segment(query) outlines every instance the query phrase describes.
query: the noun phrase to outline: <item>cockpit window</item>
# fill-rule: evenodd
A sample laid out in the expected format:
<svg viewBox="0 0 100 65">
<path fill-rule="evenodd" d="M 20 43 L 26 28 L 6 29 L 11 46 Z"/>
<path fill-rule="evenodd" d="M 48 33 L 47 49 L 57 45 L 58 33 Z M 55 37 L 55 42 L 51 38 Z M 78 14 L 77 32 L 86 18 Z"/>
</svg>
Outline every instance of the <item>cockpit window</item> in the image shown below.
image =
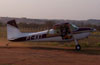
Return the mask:
<svg viewBox="0 0 100 65">
<path fill-rule="evenodd" d="M 72 31 L 76 31 L 79 27 L 75 26 L 77 25 L 71 24 L 71 29 Z"/>
</svg>

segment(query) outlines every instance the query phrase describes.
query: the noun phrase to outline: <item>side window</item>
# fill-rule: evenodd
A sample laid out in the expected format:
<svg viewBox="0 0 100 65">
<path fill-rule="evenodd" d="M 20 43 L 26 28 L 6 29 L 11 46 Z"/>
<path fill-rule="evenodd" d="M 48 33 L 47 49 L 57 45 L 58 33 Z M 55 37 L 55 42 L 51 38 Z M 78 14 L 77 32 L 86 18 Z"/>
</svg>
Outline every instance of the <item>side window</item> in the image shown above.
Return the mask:
<svg viewBox="0 0 100 65">
<path fill-rule="evenodd" d="M 71 27 L 70 27 L 72 31 L 75 31 L 79 28 L 75 25 L 71 24 Z"/>
</svg>

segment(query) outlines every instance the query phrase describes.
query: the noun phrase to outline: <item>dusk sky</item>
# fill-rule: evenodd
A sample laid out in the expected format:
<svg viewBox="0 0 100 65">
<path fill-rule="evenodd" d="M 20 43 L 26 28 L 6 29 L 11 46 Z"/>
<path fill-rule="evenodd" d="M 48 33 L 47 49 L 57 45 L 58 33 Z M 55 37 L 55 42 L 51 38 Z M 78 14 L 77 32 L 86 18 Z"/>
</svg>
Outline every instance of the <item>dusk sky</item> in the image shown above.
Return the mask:
<svg viewBox="0 0 100 65">
<path fill-rule="evenodd" d="M 100 0 L 0 0 L 0 16 L 5 17 L 22 17 L 41 19 L 66 19 L 79 20 L 94 19 L 100 19 Z"/>
</svg>

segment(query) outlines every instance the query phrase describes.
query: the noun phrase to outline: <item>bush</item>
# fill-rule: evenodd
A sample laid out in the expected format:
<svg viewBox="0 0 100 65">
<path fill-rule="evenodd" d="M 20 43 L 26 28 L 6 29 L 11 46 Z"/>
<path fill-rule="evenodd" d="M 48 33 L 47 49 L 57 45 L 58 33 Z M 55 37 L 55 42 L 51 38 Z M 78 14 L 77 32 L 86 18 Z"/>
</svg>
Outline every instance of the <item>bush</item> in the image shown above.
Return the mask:
<svg viewBox="0 0 100 65">
<path fill-rule="evenodd" d="M 99 46 L 100 48 L 100 42 L 96 44 Z"/>
</svg>

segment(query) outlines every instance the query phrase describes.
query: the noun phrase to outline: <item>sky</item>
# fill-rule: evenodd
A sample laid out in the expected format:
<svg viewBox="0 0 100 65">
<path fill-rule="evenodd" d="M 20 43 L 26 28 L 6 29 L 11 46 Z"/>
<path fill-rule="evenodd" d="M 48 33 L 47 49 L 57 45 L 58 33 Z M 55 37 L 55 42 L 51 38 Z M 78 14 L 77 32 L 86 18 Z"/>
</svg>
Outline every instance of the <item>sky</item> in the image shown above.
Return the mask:
<svg viewBox="0 0 100 65">
<path fill-rule="evenodd" d="M 94 19 L 100 19 L 100 0 L 0 0 L 0 16 L 5 17 L 19 17 L 17 18 L 24 17 L 38 19 L 64 19 L 79 20 Z"/>
</svg>

